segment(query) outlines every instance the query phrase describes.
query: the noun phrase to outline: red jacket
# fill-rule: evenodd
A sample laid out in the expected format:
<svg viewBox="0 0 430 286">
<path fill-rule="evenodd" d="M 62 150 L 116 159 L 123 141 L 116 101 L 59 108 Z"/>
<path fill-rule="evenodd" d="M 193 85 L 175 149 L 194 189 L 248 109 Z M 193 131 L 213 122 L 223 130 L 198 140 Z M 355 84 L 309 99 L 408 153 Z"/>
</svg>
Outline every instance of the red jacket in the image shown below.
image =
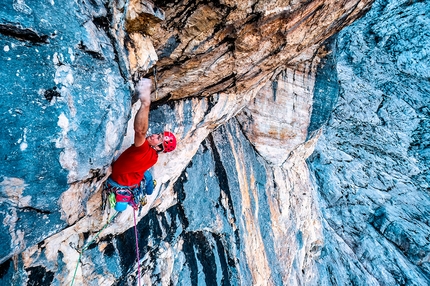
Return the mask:
<svg viewBox="0 0 430 286">
<path fill-rule="evenodd" d="M 116 182 L 121 185 L 126 186 L 132 186 L 140 183 L 144 175 L 144 172 L 150 168 L 156 163 L 158 159 L 158 154 L 149 144 L 147 140 L 139 147 L 131 146 L 123 152 L 113 164 L 111 178 Z"/>
</svg>

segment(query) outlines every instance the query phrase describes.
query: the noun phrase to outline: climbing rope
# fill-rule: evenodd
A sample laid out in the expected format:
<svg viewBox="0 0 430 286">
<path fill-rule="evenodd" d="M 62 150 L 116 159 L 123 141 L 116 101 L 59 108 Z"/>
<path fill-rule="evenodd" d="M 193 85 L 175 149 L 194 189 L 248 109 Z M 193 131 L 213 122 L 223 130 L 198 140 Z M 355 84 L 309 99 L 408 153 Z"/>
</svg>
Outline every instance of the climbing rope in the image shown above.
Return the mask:
<svg viewBox="0 0 430 286">
<path fill-rule="evenodd" d="M 136 219 L 136 209 L 134 209 L 134 226 L 135 232 L 136 250 L 137 258 L 138 274 L 138 278 L 139 286 L 141 286 L 141 285 L 140 278 L 141 280 L 140 263 L 139 250 L 138 241 L 138 235 Z"/>
<path fill-rule="evenodd" d="M 80 252 L 78 260 L 74 273 L 73 278 L 71 284 L 71 286 L 73 286 L 77 272 L 78 267 L 81 261 L 81 258 L 85 250 L 87 250 L 92 243 L 97 239 L 100 234 L 110 223 L 118 214 L 120 212 L 116 211 L 112 216 L 112 217 L 108 219 L 107 223 L 103 226 L 101 230 L 97 232 L 97 234 L 85 245 L 84 246 Z"/>
</svg>

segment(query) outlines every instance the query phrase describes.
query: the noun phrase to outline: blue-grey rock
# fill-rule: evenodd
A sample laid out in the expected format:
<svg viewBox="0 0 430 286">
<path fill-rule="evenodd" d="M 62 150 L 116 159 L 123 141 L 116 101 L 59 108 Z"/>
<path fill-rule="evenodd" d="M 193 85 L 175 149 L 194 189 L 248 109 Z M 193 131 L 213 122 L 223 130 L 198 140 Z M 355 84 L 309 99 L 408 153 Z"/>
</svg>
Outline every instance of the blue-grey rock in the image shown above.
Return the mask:
<svg viewBox="0 0 430 286">
<path fill-rule="evenodd" d="M 259 212 L 260 226 L 267 254 L 274 258 L 275 253 L 270 227 L 266 222 L 271 221 L 266 194 L 267 177 L 264 162 L 255 152 L 245 137 L 237 128 L 239 124 L 232 122 L 217 130 L 202 143 L 197 153 L 175 185 L 175 192 L 178 197 L 178 204 L 169 208 L 165 213 L 150 212 L 139 223 L 139 233 L 140 257 L 144 257 L 142 264 L 145 271 L 143 280 L 157 284 L 167 278 L 165 282 L 177 285 L 225 285 L 252 284 L 252 279 L 242 241 L 249 234 L 245 226 L 244 218 L 240 215 L 244 211 L 240 202 L 243 198 L 239 190 L 241 186 L 237 179 L 237 167 L 231 159 L 233 157 L 231 144 L 242 147 L 246 158 L 248 180 L 255 176 L 256 182 L 248 182 L 257 193 L 256 201 L 252 201 L 250 212 Z M 116 239 L 120 257 L 129 263 L 124 265 L 122 279 L 126 279 L 131 271 L 136 271 L 135 266 L 132 262 L 136 254 L 131 246 L 134 242 L 134 230 L 131 229 Z M 275 274 L 279 273 L 281 268 L 276 259 L 269 259 Z M 167 262 L 164 253 L 173 252 L 172 261 Z M 237 135 L 233 141 L 225 140 L 229 133 Z M 278 276 L 272 276 L 272 280 L 279 284 L 283 280 Z M 173 263 L 173 270 L 166 268 L 165 263 Z M 260 205 L 256 207 L 257 200 Z"/>
<path fill-rule="evenodd" d="M 426 153 L 428 132 L 428 111 L 430 84 L 428 74 L 429 60 L 428 51 L 430 37 L 426 34 L 430 24 L 429 12 L 430 6 L 424 1 L 376 1 L 367 15 L 338 34 L 335 58 L 340 88 L 339 100 L 313 154 L 310 165 L 314 172 L 320 195 L 320 203 L 324 224 L 325 244 L 319 264 L 319 275 L 323 285 L 428 285 L 430 281 L 430 254 L 429 227 L 430 204 L 428 172 L 428 162 Z M 352 259 L 353 264 L 344 262 Z"/>
<path fill-rule="evenodd" d="M 182 137 L 176 153 L 162 154 L 155 174 L 161 183 L 141 213 L 136 227 L 139 249 L 136 254 L 133 213 L 129 208 L 118 216 L 80 256 L 79 252 L 102 228 L 108 213 L 100 210 L 100 185 L 125 133 L 131 102 L 128 80 L 136 75 L 129 75 L 125 44 L 133 45 L 122 29 L 128 1 L 67 1 L 63 3 L 9 0 L 0 4 L 0 75 L 7 80 L 0 83 L 3 128 L 0 132 L 2 164 L 0 168 L 0 220 L 4 223 L 1 229 L 0 285 L 68 285 L 74 277 L 77 285 L 137 285 L 139 269 L 142 285 L 429 285 L 429 280 L 429 131 L 428 109 L 429 79 L 429 7 L 425 1 L 377 1 L 366 16 L 326 43 L 328 54 L 317 67 L 313 64 L 322 53 L 313 54 L 318 44 L 367 9 L 369 1 L 291 2 L 277 13 L 281 3 L 261 3 L 233 8 L 236 2 L 194 4 L 176 9 L 173 2 L 159 2 L 168 9 L 165 44 L 161 33 L 157 39 L 163 99 L 153 104 L 151 111 L 151 131 L 159 132 L 170 126 Z M 276 164 L 256 148 L 255 142 L 265 142 L 246 125 L 264 102 L 272 104 L 267 120 L 287 125 L 290 138 L 299 137 L 286 154 L 274 155 Z M 218 28 L 202 25 L 225 16 L 234 17 L 252 29 L 257 22 L 265 25 L 258 35 L 275 31 L 280 39 L 269 36 L 262 42 L 247 33 L 237 34 L 238 29 L 223 22 Z M 279 34 L 266 16 L 287 22 L 288 29 Z M 234 94 L 218 92 L 226 89 L 246 90 L 263 86 L 261 90 Z M 279 105 L 281 97 L 287 100 L 293 98 L 286 117 L 286 109 Z M 208 55 L 211 65 L 205 65 L 205 55 L 217 48 L 222 52 Z M 240 52 L 256 49 L 260 58 Z M 263 45 L 250 46 L 254 42 L 272 44 L 265 50 Z M 329 13 L 334 6 L 337 15 L 325 17 Z M 246 113 L 236 114 L 247 103 Z M 241 60 L 228 57 L 233 51 Z M 318 139 L 315 152 L 306 163 Z M 182 62 L 173 57 L 186 55 Z M 248 20 L 245 11 L 254 12 Z M 309 23 L 310 31 L 302 30 Z M 205 76 L 217 74 L 206 81 Z M 174 101 L 167 99 L 170 91 Z"/>
<path fill-rule="evenodd" d="M 0 251 L 0 262 L 66 227 L 68 223 L 62 217 L 59 199 L 72 183 L 99 176 L 111 162 L 114 152 L 121 140 L 130 107 L 130 94 L 127 82 L 121 77 L 109 35 L 101 24 L 108 16 L 103 1 L 84 2 L 66 1 L 59 3 L 52 1 L 7 1 L 0 3 L 0 65 L 1 121 L 5 127 L 0 130 L 1 157 L 0 178 L 1 217 L 5 218 L 1 229 L 3 245 Z"/>
<path fill-rule="evenodd" d="M 335 41 L 336 37 L 332 37 L 326 41 L 324 45 L 329 52 L 326 56 L 322 58 L 320 63 L 318 64 L 314 86 L 312 111 L 308 131 L 308 138 L 317 130 L 319 130 L 328 120 L 337 101 L 339 94 L 339 87 L 336 69 L 336 52 Z"/>
</svg>

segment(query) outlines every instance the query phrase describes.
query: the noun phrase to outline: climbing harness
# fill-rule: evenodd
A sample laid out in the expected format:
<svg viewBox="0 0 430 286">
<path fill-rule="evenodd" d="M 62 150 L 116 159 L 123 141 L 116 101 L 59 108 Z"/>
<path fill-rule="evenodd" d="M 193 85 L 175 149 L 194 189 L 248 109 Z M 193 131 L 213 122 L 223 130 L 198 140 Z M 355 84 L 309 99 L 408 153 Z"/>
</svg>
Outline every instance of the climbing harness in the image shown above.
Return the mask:
<svg viewBox="0 0 430 286">
<path fill-rule="evenodd" d="M 138 271 L 138 278 L 139 286 L 141 286 L 141 283 L 140 278 L 141 280 L 140 263 L 139 251 L 138 240 L 138 235 L 136 219 L 136 209 L 133 210 L 134 214 L 134 228 L 135 232 L 136 250 L 137 261 Z"/>
<path fill-rule="evenodd" d="M 77 265 L 76 265 L 73 277 L 71 284 L 71 286 L 73 286 L 74 282 L 77 272 L 77 270 L 81 261 L 82 256 L 83 254 L 89 247 L 98 237 L 103 230 L 109 225 L 118 214 L 119 212 L 117 211 L 110 217 L 106 223 L 101 229 L 102 230 L 98 231 L 96 235 L 81 249 L 78 260 Z"/>
<path fill-rule="evenodd" d="M 105 201 L 108 200 L 111 208 L 121 212 L 126 209 L 127 205 L 131 205 L 135 209 L 140 209 L 147 203 L 146 196 L 146 182 L 145 178 L 138 184 L 131 186 L 124 186 L 117 183 L 109 177 L 105 182 L 103 187 L 102 206 L 102 210 L 104 210 L 106 205 Z"/>
</svg>

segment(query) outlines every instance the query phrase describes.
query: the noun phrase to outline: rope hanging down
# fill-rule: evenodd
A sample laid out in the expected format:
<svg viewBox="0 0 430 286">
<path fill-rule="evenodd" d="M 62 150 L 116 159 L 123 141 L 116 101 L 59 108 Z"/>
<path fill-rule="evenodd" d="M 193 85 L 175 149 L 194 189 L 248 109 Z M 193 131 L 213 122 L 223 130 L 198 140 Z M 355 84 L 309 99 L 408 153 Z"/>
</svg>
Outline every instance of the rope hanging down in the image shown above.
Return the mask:
<svg viewBox="0 0 430 286">
<path fill-rule="evenodd" d="M 80 252 L 77 264 L 74 272 L 73 279 L 72 278 L 71 286 L 73 286 L 77 272 L 78 267 L 81 261 L 81 258 L 85 250 L 87 250 L 92 243 L 97 239 L 100 234 L 112 221 L 118 214 L 119 213 L 117 210 L 102 228 L 100 231 L 98 231 L 96 235 L 85 245 L 84 246 Z"/>
<path fill-rule="evenodd" d="M 135 232 L 136 250 L 137 259 L 138 273 L 138 278 L 139 286 L 141 286 L 141 280 L 140 282 L 141 277 L 140 266 L 140 259 L 139 254 L 138 237 L 137 227 L 136 218 L 136 211 L 134 208 L 134 226 Z"/>
</svg>

